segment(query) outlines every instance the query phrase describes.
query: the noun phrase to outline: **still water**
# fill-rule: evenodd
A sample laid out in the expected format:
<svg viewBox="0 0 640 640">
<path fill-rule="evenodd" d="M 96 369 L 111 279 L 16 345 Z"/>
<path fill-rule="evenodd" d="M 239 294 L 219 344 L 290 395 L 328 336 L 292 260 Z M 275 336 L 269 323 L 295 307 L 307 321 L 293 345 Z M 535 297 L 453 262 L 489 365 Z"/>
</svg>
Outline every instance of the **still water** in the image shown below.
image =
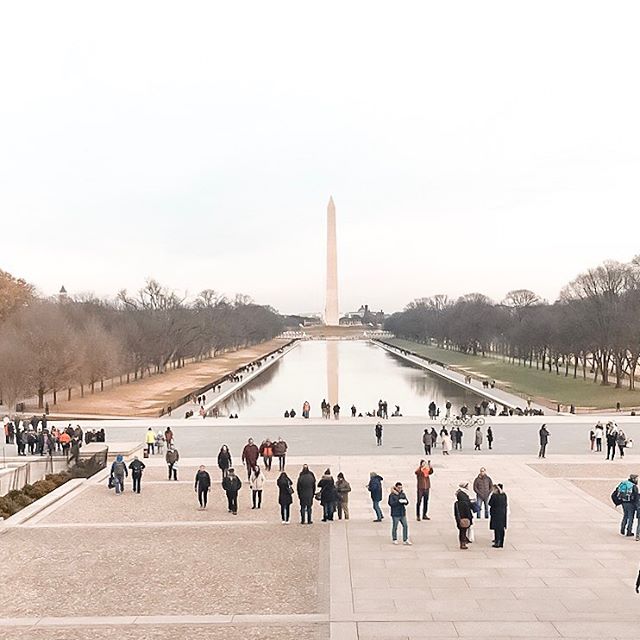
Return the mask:
<svg viewBox="0 0 640 640">
<path fill-rule="evenodd" d="M 426 416 L 428 404 L 433 400 L 444 412 L 444 404 L 448 399 L 456 410 L 464 403 L 471 407 L 477 402 L 478 397 L 366 341 L 334 341 L 304 341 L 262 374 L 220 404 L 221 414 L 238 413 L 240 417 L 282 417 L 285 411 L 294 408 L 300 418 L 305 399 L 311 404 L 311 417 L 321 417 L 320 405 L 323 398 L 340 405 L 342 417 L 350 416 L 350 407 L 355 404 L 358 413 L 375 412 L 379 399 L 387 400 L 389 415 L 398 404 L 402 414 L 408 416 Z"/>
</svg>

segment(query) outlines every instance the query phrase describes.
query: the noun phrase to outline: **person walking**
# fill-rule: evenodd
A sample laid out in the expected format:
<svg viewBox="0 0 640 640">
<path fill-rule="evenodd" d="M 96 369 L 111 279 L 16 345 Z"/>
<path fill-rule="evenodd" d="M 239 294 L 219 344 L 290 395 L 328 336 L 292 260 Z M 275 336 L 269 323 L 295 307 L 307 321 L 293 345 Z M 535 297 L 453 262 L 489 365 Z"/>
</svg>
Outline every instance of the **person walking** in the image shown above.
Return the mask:
<svg viewBox="0 0 640 640">
<path fill-rule="evenodd" d="M 615 458 L 616 446 L 617 434 L 617 430 L 611 422 L 607 424 L 606 436 L 607 448 L 607 460 L 613 461 Z"/>
<path fill-rule="evenodd" d="M 375 434 L 377 445 L 378 446 L 382 446 L 383 427 L 381 423 L 379 421 L 375 426 Z"/>
<path fill-rule="evenodd" d="M 351 491 L 350 483 L 345 479 L 344 475 L 341 471 L 337 476 L 336 484 L 337 500 L 337 507 L 338 519 L 342 519 L 344 513 L 344 519 L 349 521 L 349 494 Z"/>
<path fill-rule="evenodd" d="M 260 445 L 259 452 L 263 459 L 265 471 L 269 471 L 271 470 L 273 454 L 273 445 L 270 439 L 266 438 Z"/>
<path fill-rule="evenodd" d="M 504 545 L 505 531 L 507 527 L 507 518 L 508 504 L 506 492 L 504 493 L 502 484 L 493 485 L 491 496 L 488 503 L 490 508 L 490 520 L 489 525 L 490 529 L 494 531 L 494 540 L 492 546 L 495 548 L 503 548 Z"/>
<path fill-rule="evenodd" d="M 260 509 L 261 507 L 263 489 L 265 477 L 261 472 L 260 467 L 256 464 L 252 471 L 250 479 L 250 488 L 252 492 L 252 509 Z"/>
<path fill-rule="evenodd" d="M 486 440 L 487 438 L 488 449 L 492 451 L 492 444 L 494 439 L 493 432 L 491 427 L 490 425 L 487 429 Z"/>
<path fill-rule="evenodd" d="M 383 478 L 373 471 L 370 474 L 370 478 L 367 487 L 371 497 L 374 512 L 376 516 L 375 522 L 381 522 L 383 519 L 383 515 L 380 507 L 380 503 L 382 499 L 382 484 Z"/>
<path fill-rule="evenodd" d="M 473 522 L 473 511 L 468 490 L 468 482 L 460 483 L 456 495 L 456 499 L 454 503 L 454 516 L 459 534 L 459 539 L 460 549 L 466 550 L 469 542 L 468 536 L 468 532 Z"/>
<path fill-rule="evenodd" d="M 538 458 L 546 458 L 546 449 L 548 442 L 549 436 L 550 434 L 546 427 L 546 424 L 543 424 L 539 431 L 539 440 L 540 446 Z"/>
<path fill-rule="evenodd" d="M 599 420 L 596 425 L 594 430 L 595 436 L 596 452 L 602 452 L 602 442 L 604 435 L 604 429 L 601 422 Z"/>
<path fill-rule="evenodd" d="M 491 478 L 486 473 L 486 469 L 482 467 L 474 481 L 473 485 L 473 489 L 476 495 L 476 513 L 480 519 L 483 505 L 484 507 L 485 519 L 489 517 L 489 502 L 494 486 Z"/>
<path fill-rule="evenodd" d="M 278 478 L 277 482 L 278 492 L 278 502 L 280 507 L 281 519 L 283 524 L 288 525 L 290 521 L 290 508 L 293 500 L 292 496 L 294 492 L 292 481 L 283 470 Z"/>
<path fill-rule="evenodd" d="M 625 456 L 624 450 L 627 444 L 627 438 L 625 432 L 620 427 L 617 432 L 616 441 L 616 445 L 618 446 L 619 454 L 621 458 Z"/>
<path fill-rule="evenodd" d="M 301 524 L 312 524 L 312 512 L 313 502 L 316 490 L 316 479 L 314 475 L 306 464 L 304 464 L 298 478 L 296 488 L 300 506 Z"/>
<path fill-rule="evenodd" d="M 438 434 L 434 426 L 431 429 L 431 437 L 432 443 L 431 443 L 433 448 L 437 447 L 437 444 Z"/>
<path fill-rule="evenodd" d="M 420 460 L 419 467 L 414 471 L 417 479 L 417 490 L 416 513 L 417 521 L 424 520 L 431 520 L 428 516 L 428 508 L 430 488 L 430 477 L 433 473 L 433 468 L 430 460 Z"/>
<path fill-rule="evenodd" d="M 277 437 L 279 438 L 273 444 L 273 455 L 278 458 L 279 467 L 279 471 L 284 471 L 286 466 L 286 455 L 288 448 L 287 443 L 281 437 Z"/>
<path fill-rule="evenodd" d="M 242 482 L 235 472 L 233 468 L 229 468 L 227 474 L 222 481 L 222 487 L 226 494 L 228 505 L 228 511 L 234 515 L 237 515 L 238 509 L 238 493 L 242 486 Z"/>
<path fill-rule="evenodd" d="M 443 455 L 447 455 L 448 456 L 452 448 L 452 442 L 451 437 L 448 432 L 446 428 L 441 429 L 441 439 L 442 451 Z"/>
<path fill-rule="evenodd" d="M 388 501 L 390 508 L 390 513 L 392 520 L 392 544 L 398 545 L 397 532 L 399 523 L 402 527 L 403 544 L 408 546 L 412 544 L 409 538 L 408 524 L 406 516 L 406 507 L 408 503 L 408 499 L 403 490 L 403 486 L 401 482 L 396 482 L 391 489 Z"/>
<path fill-rule="evenodd" d="M 153 455 L 155 452 L 155 444 L 156 436 L 154 432 L 152 427 L 149 427 L 147 431 L 145 440 L 147 447 L 149 455 Z"/>
<path fill-rule="evenodd" d="M 432 447 L 432 440 L 431 435 L 428 429 L 424 429 L 424 432 L 422 437 L 422 441 L 424 448 L 425 455 L 430 456 Z"/>
<path fill-rule="evenodd" d="M 218 466 L 221 471 L 222 475 L 222 479 L 224 479 L 228 473 L 228 469 L 232 467 L 232 458 L 229 450 L 227 445 L 223 443 L 217 457 L 217 462 Z"/>
<path fill-rule="evenodd" d="M 318 484 L 318 488 L 320 491 L 320 502 L 323 508 L 323 522 L 329 521 L 333 521 L 333 516 L 336 506 L 337 498 L 337 494 L 335 486 L 335 482 L 332 476 L 329 468 L 327 468 L 324 473 Z"/>
<path fill-rule="evenodd" d="M 133 492 L 139 494 L 140 494 L 141 490 L 141 480 L 143 472 L 146 467 L 144 463 L 135 455 L 133 461 L 129 465 L 129 469 L 131 473 L 133 485 Z"/>
<path fill-rule="evenodd" d="M 475 432 L 474 441 L 474 450 L 480 451 L 483 440 L 483 435 L 480 427 L 477 427 Z"/>
<path fill-rule="evenodd" d="M 167 445 L 172 444 L 174 439 L 174 434 L 170 427 L 167 427 L 167 428 L 164 433 L 164 440 Z"/>
<path fill-rule="evenodd" d="M 116 495 L 120 495 L 124 490 L 124 480 L 128 475 L 128 471 L 122 455 L 117 455 L 116 459 L 112 464 L 110 473 L 115 491 Z"/>
<path fill-rule="evenodd" d="M 199 510 L 204 510 L 207 506 L 208 493 L 211 491 L 211 478 L 204 465 L 200 465 L 195 477 L 194 489 L 198 496 Z"/>
<path fill-rule="evenodd" d="M 165 457 L 166 462 L 168 466 L 168 479 L 176 481 L 178 480 L 177 471 L 178 469 L 179 453 L 177 449 L 174 444 L 167 447 L 167 451 Z"/>
<path fill-rule="evenodd" d="M 621 482 L 616 489 L 618 500 L 622 507 L 623 515 L 620 527 L 620 535 L 633 536 L 633 522 L 638 506 L 638 475 L 632 473 L 627 480 Z"/>
<path fill-rule="evenodd" d="M 245 465 L 247 470 L 247 477 L 250 481 L 252 471 L 256 465 L 258 460 L 259 454 L 259 449 L 255 444 L 253 439 L 249 438 L 247 443 L 243 449 L 242 453 L 241 460 Z"/>
</svg>

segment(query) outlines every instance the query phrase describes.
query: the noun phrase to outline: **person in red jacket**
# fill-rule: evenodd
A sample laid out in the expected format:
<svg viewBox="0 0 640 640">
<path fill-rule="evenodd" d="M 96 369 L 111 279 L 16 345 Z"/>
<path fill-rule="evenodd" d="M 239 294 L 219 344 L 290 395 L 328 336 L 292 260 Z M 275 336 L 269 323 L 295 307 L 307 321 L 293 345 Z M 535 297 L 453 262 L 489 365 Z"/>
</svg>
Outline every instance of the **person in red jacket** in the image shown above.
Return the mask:
<svg viewBox="0 0 640 640">
<path fill-rule="evenodd" d="M 430 461 L 421 460 L 419 467 L 414 471 L 417 479 L 417 491 L 416 514 L 417 520 L 421 521 L 421 512 L 423 520 L 430 520 L 427 514 L 428 512 L 428 507 L 430 487 L 430 477 L 433 473 L 433 468 Z"/>
<path fill-rule="evenodd" d="M 246 465 L 247 471 L 248 480 L 250 480 L 252 471 L 256 465 L 259 457 L 259 449 L 255 444 L 252 438 L 249 438 L 248 442 L 245 446 L 242 452 L 242 462 Z"/>
</svg>

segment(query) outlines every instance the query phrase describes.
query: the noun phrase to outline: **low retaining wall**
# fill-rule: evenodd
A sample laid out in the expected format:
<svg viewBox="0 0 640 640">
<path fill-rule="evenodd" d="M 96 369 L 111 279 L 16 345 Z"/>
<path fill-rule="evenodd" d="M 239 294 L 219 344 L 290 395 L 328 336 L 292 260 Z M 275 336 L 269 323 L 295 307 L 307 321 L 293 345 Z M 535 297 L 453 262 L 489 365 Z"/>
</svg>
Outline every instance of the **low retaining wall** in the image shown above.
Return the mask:
<svg viewBox="0 0 640 640">
<path fill-rule="evenodd" d="M 37 481 L 44 478 L 47 474 L 60 472 L 67 469 L 67 463 L 65 457 L 43 457 L 42 460 L 29 461 L 25 462 L 13 462 L 7 463 L 5 467 L 0 469 L 0 496 L 4 496 L 10 491 L 15 489 L 20 490 L 27 484 L 32 484 Z"/>
</svg>

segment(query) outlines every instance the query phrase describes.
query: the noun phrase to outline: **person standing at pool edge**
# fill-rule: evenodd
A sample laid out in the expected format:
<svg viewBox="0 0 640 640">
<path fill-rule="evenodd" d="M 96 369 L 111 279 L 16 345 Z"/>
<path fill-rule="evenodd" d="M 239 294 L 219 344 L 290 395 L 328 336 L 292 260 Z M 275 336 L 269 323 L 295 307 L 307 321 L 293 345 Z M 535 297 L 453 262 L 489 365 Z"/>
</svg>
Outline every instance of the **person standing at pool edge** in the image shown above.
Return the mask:
<svg viewBox="0 0 640 640">
<path fill-rule="evenodd" d="M 383 428 L 382 424 L 379 421 L 375 426 L 375 436 L 376 438 L 377 446 L 382 446 L 382 442 Z"/>
</svg>

